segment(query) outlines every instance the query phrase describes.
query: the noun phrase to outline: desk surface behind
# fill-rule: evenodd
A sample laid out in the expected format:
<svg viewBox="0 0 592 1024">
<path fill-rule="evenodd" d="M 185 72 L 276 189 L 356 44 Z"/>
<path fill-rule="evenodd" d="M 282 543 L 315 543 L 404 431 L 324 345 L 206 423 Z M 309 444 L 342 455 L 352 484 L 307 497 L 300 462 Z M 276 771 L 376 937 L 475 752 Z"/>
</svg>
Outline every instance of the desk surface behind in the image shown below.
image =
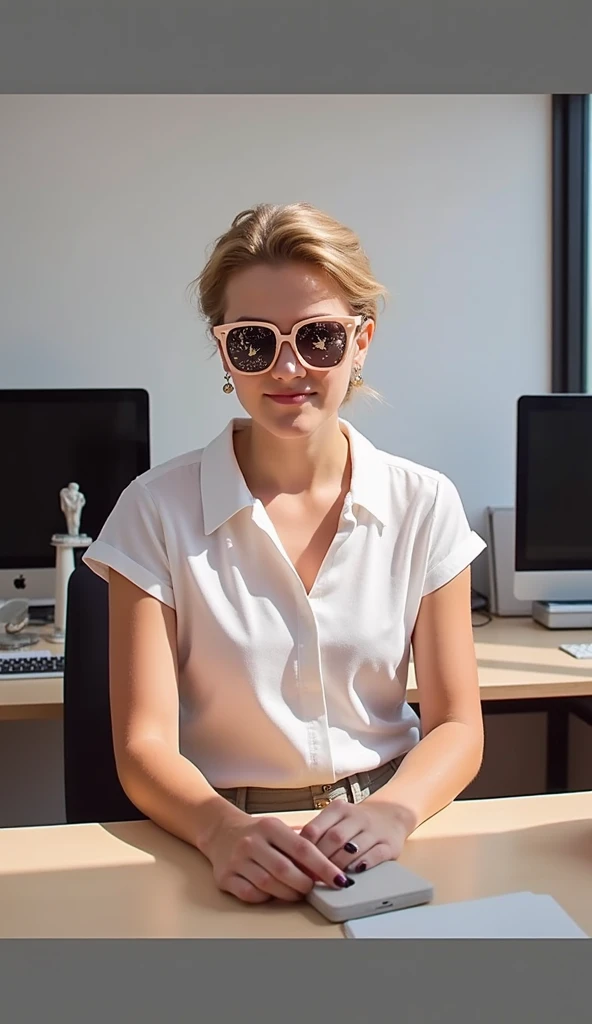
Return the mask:
<svg viewBox="0 0 592 1024">
<path fill-rule="evenodd" d="M 0 720 L 47 719 L 60 719 L 62 715 L 63 693 L 63 678 L 59 676 L 54 678 L 0 678 Z M 30 628 L 41 635 L 40 643 L 25 649 L 28 651 L 49 650 L 52 654 L 59 655 L 63 653 L 63 645 L 50 642 L 48 638 L 48 628 Z"/>
<path fill-rule="evenodd" d="M 578 661 L 558 648 L 561 643 L 592 641 L 592 630 L 551 631 L 528 618 L 504 619 L 494 618 L 491 623 L 474 629 L 482 700 L 592 696 L 592 661 Z M 63 687 L 61 678 L 49 679 L 0 679 L 0 719 L 15 718 L 60 718 L 62 714 Z M 414 668 L 410 665 L 408 694 L 412 702 L 417 693 Z M 39 646 L 61 654 L 62 648 L 43 639 Z"/>
<path fill-rule="evenodd" d="M 210 865 L 199 853 L 146 821 L 113 825 L 60 826 L 0 831 L 0 937 L 287 937 L 340 938 L 342 929 L 327 922 L 307 905 L 249 907 L 218 891 L 212 881 Z M 525 890 L 551 894 L 588 934 L 592 935 L 592 792 L 485 801 L 458 801 L 419 828 L 407 843 L 400 862 L 433 882 L 438 903 Z M 293 826 L 301 826 L 310 816 L 302 812 L 283 816 Z"/>
</svg>

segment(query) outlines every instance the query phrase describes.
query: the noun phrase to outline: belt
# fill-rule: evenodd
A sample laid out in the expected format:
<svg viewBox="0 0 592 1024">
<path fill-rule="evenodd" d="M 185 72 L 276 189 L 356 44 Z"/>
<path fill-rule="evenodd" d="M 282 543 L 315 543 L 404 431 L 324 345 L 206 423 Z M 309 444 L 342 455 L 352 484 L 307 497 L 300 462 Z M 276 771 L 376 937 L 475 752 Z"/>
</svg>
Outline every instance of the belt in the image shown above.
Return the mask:
<svg viewBox="0 0 592 1024">
<path fill-rule="evenodd" d="M 298 810 L 319 810 L 336 800 L 359 803 L 386 784 L 396 773 L 405 755 L 401 756 L 379 767 L 370 771 L 356 773 L 331 783 L 295 789 L 291 788 L 284 789 L 253 787 L 241 787 L 217 789 L 217 793 L 236 806 L 250 814 L 273 813 Z"/>
</svg>

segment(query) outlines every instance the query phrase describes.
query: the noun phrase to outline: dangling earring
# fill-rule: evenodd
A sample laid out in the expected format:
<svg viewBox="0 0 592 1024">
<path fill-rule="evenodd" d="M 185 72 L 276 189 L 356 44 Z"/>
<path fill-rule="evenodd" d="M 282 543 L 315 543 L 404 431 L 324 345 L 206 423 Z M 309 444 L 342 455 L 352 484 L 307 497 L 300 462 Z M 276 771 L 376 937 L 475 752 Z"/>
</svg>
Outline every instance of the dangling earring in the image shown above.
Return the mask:
<svg viewBox="0 0 592 1024">
<path fill-rule="evenodd" d="M 354 372 L 351 381 L 352 386 L 356 387 L 360 387 L 363 383 L 363 378 L 360 367 L 354 367 Z"/>
<path fill-rule="evenodd" d="M 231 381 L 230 373 L 226 371 L 225 376 L 226 381 L 222 389 L 225 394 L 229 395 L 234 391 L 234 387 Z"/>
</svg>

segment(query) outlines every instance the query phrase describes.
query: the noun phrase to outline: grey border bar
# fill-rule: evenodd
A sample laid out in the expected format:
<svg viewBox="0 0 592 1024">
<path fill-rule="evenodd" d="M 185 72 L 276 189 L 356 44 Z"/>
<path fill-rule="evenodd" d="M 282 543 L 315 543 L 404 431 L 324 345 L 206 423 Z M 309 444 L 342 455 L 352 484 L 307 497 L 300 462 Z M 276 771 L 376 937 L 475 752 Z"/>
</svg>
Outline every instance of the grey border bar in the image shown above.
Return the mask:
<svg viewBox="0 0 592 1024">
<path fill-rule="evenodd" d="M 243 1021 L 304 1024 L 361 1024 L 365 1021 L 421 1022 L 464 1021 L 481 1024 L 535 1021 L 540 1024 L 565 1020 L 573 1024 L 590 1020 L 589 966 L 591 945 L 585 940 L 511 942 L 497 941 L 402 942 L 319 940 L 270 941 L 25 941 L 0 943 L 0 987 L 2 994 L 2 1016 L 7 1022 L 55 1020 L 88 1024 L 125 1021 L 194 1022 Z"/>
<path fill-rule="evenodd" d="M 179 0 L 0 0 L 0 92 L 151 93 L 436 93 L 488 92 L 585 93 L 592 91 L 592 62 L 589 57 L 592 22 L 590 0 L 349 0 L 216 0 L 211 5 Z"/>
</svg>

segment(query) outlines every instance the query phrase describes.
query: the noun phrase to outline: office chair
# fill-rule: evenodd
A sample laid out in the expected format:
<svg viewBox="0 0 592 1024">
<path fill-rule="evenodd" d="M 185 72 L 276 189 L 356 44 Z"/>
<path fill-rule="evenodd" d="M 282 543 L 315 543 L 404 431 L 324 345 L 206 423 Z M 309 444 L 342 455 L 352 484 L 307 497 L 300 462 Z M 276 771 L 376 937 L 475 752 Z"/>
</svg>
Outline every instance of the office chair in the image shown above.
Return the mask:
<svg viewBox="0 0 592 1024">
<path fill-rule="evenodd" d="M 68 823 L 107 822 L 137 820 L 146 818 L 131 802 L 123 790 L 117 774 L 112 737 L 109 692 L 109 643 L 108 584 L 89 569 L 84 563 L 80 563 L 71 575 L 68 590 L 64 677 L 64 758 L 66 817 Z"/>
</svg>

